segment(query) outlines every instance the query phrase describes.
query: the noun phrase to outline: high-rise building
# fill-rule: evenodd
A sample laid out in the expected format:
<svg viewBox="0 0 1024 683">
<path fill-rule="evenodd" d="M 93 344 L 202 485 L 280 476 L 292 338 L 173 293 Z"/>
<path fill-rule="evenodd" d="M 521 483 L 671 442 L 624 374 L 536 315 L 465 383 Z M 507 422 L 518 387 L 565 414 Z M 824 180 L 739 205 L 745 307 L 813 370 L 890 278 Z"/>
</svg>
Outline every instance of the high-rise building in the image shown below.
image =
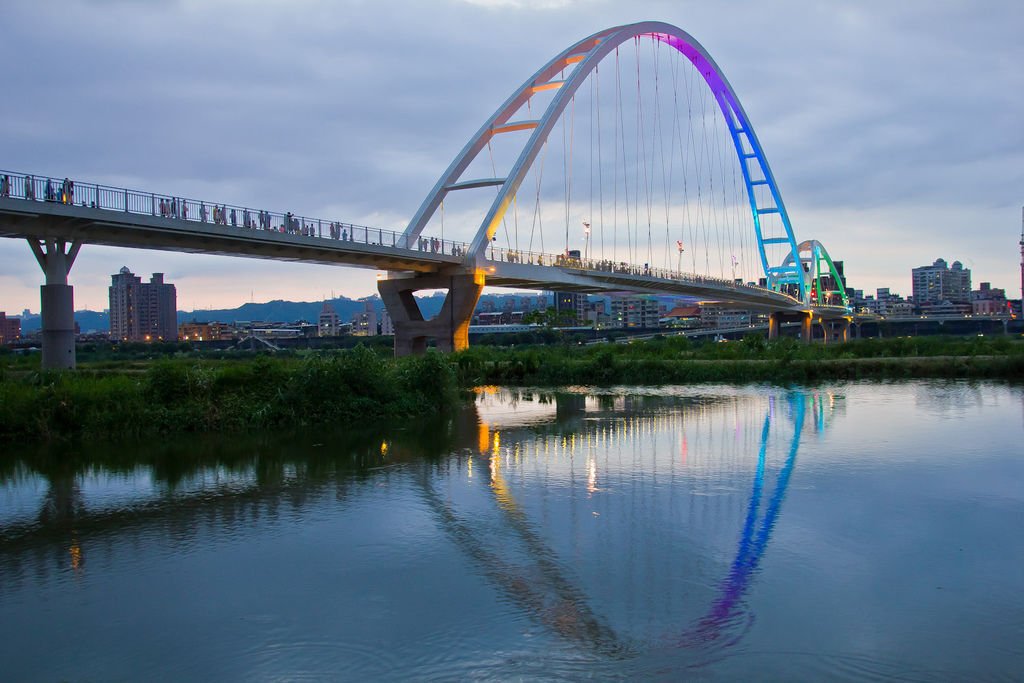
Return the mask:
<svg viewBox="0 0 1024 683">
<path fill-rule="evenodd" d="M 394 336 L 394 323 L 386 307 L 384 307 L 381 312 L 379 321 L 380 325 L 380 334 L 386 336 Z"/>
<path fill-rule="evenodd" d="M 659 309 L 657 300 L 651 298 L 616 296 L 611 296 L 611 326 L 625 328 L 659 328 Z"/>
<path fill-rule="evenodd" d="M 333 337 L 339 335 L 341 328 L 340 319 L 336 311 L 330 304 L 325 301 L 318 318 L 318 336 L 323 337 Z"/>
<path fill-rule="evenodd" d="M 17 318 L 7 318 L 5 312 L 0 311 L 0 345 L 12 343 L 20 339 L 20 332 L 21 320 Z"/>
<path fill-rule="evenodd" d="M 587 295 L 583 293 L 569 292 L 554 292 L 555 309 L 557 313 L 572 313 L 581 325 L 586 320 L 587 304 Z"/>
<path fill-rule="evenodd" d="M 844 291 L 847 289 L 844 268 L 844 260 L 837 260 L 832 262 L 840 282 L 836 282 L 830 271 L 822 277 L 822 285 L 824 290 L 831 291 Z M 829 302 L 833 304 L 838 302 Z"/>
<path fill-rule="evenodd" d="M 352 334 L 359 336 L 375 336 L 378 334 L 377 321 L 377 316 L 373 300 L 366 300 L 364 303 L 364 310 L 354 315 L 352 319 Z"/>
<path fill-rule="evenodd" d="M 971 280 L 971 269 L 965 269 L 959 261 L 954 261 L 950 268 L 941 257 L 930 266 L 924 266 L 912 269 L 912 280 L 914 304 L 921 307 L 949 302 L 955 304 L 970 304 Z"/>
<path fill-rule="evenodd" d="M 164 282 L 163 273 L 153 273 L 149 282 L 145 283 L 125 266 L 116 274 L 112 275 L 112 283 L 109 289 L 110 335 L 112 339 L 126 341 L 148 341 L 175 340 L 178 336 L 175 285 Z"/>
</svg>

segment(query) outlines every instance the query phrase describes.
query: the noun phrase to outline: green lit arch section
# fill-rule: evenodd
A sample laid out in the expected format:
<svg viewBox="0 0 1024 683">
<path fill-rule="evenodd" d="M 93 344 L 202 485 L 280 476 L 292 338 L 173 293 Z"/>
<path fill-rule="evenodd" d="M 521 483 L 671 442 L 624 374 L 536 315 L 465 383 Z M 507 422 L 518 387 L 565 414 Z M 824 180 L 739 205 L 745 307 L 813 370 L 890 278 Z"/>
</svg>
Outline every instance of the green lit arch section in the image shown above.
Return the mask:
<svg viewBox="0 0 1024 683">
<path fill-rule="evenodd" d="M 822 243 L 816 240 L 805 240 L 798 245 L 797 250 L 801 264 L 805 266 L 808 283 L 813 285 L 818 297 L 816 302 L 811 301 L 810 288 L 803 299 L 807 304 L 829 305 L 821 300 L 824 295 L 828 294 L 830 299 L 834 297 L 838 299 L 843 307 L 850 309 L 850 304 L 842 280 L 829 253 Z M 824 278 L 829 276 L 839 289 L 825 289 Z M 783 263 L 783 267 L 790 267 L 796 264 L 792 253 L 786 257 Z"/>
</svg>

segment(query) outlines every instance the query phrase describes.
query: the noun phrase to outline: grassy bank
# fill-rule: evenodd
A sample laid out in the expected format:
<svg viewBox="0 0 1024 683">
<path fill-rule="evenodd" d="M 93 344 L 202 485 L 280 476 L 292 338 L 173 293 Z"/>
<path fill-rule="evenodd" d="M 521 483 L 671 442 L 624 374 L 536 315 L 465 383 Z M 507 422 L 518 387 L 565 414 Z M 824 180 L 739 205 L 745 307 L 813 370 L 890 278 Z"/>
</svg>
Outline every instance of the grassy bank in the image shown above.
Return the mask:
<svg viewBox="0 0 1024 683">
<path fill-rule="evenodd" d="M 439 412 L 458 399 L 454 367 L 438 353 L 395 361 L 363 347 L 351 351 L 289 359 L 256 356 L 227 361 L 206 361 L 189 358 L 172 358 L 120 367 L 85 367 L 73 373 L 0 370 L 0 436 L 32 438 L 125 436 L 188 431 L 234 431 L 327 423 L 340 424 L 418 416 Z"/>
<path fill-rule="evenodd" d="M 201 357 L 176 351 L 163 358 L 85 361 L 75 373 L 40 373 L 37 360 L 0 356 L 0 436 L 32 438 L 136 436 L 176 432 L 237 431 L 321 424 L 345 425 L 436 414 L 458 401 L 458 390 L 486 384 L 542 386 L 730 382 L 808 383 L 854 379 L 973 378 L 1024 380 L 1024 341 L 1005 337 L 868 339 L 841 345 L 803 345 L 787 338 L 768 344 L 763 337 L 751 337 L 736 343 L 695 343 L 677 336 L 628 344 L 537 346 L 511 348 L 475 347 L 454 356 L 431 353 L 417 358 L 391 359 L 388 350 L 366 348 L 276 356 Z"/>
<path fill-rule="evenodd" d="M 860 379 L 950 378 L 985 378 L 1024 379 L 1024 341 L 1005 337 L 868 339 L 833 345 L 805 345 L 788 338 L 769 343 L 763 337 L 753 336 L 736 343 L 694 343 L 682 337 L 669 337 L 630 344 L 492 349 L 472 348 L 458 356 L 459 378 L 462 385 L 494 384 L 555 386 L 559 385 L 660 384 L 704 382 L 807 382 Z"/>
</svg>

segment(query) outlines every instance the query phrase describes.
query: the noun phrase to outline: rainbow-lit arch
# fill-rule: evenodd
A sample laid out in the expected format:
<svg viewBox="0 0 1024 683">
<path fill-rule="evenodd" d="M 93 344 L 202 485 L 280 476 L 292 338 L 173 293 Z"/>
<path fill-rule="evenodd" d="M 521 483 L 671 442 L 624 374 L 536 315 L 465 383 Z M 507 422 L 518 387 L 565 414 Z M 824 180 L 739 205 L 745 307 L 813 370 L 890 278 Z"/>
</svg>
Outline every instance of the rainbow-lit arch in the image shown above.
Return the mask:
<svg viewBox="0 0 1024 683">
<path fill-rule="evenodd" d="M 472 137 L 442 175 L 416 212 L 404 234 L 406 244 L 413 244 L 450 191 L 493 186 L 499 189 L 467 253 L 467 265 L 474 265 L 483 257 L 485 248 L 494 235 L 522 182 L 559 118 L 580 86 L 604 58 L 622 43 L 636 38 L 653 39 L 674 47 L 688 58 L 709 86 L 725 118 L 739 159 L 751 209 L 762 267 L 770 288 L 780 290 L 784 285 L 797 284 L 804 302 L 810 299 L 810 282 L 802 268 L 796 267 L 798 247 L 786 209 L 773 174 L 747 115 L 722 71 L 703 47 L 685 31 L 664 22 L 640 22 L 603 30 L 575 43 L 561 52 L 526 80 L 494 113 Z M 507 177 L 462 179 L 463 173 L 494 136 L 520 130 L 533 130 Z M 557 90 L 539 119 L 513 120 L 513 116 L 538 92 Z M 790 257 L 779 266 L 769 265 L 765 244 L 779 244 L 789 247 Z M 761 217 L 767 214 L 778 214 L 784 234 L 765 236 Z M 553 80 L 573 64 L 577 65 L 564 80 Z M 758 187 L 764 187 L 768 193 L 758 193 Z"/>
</svg>

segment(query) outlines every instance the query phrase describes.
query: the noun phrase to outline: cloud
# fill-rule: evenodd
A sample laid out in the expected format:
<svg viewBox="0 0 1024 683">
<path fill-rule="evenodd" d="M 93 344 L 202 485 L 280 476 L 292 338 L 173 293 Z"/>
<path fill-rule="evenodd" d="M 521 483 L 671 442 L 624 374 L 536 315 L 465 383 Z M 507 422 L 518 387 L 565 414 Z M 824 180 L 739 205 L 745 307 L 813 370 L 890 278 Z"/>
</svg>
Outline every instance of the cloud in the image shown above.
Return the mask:
<svg viewBox="0 0 1024 683">
<path fill-rule="evenodd" d="M 870 2 L 851 5 L 737 2 L 465 2 L 136 3 L 75 1 L 6 7 L 0 60 L 22 67 L 4 70 L 0 106 L 1 167 L 392 227 L 401 227 L 469 136 L 530 73 L 573 41 L 613 24 L 655 18 L 679 25 L 708 47 L 743 100 L 772 164 L 800 236 L 813 232 L 837 256 L 873 278 L 856 284 L 870 289 L 906 278 L 910 268 L 943 256 L 979 263 L 974 276 L 1012 289 L 1017 281 L 1015 250 L 1024 173 L 1024 131 L 1018 123 L 1024 107 L 1024 47 L 1016 34 L 1024 21 L 1024 5 L 1008 1 L 987 3 L 983 12 L 969 2 Z M 163 262 L 183 267 L 193 256 L 86 248 L 73 275 L 80 300 L 102 301 L 110 274 L 126 263 L 139 273 Z M 21 243 L 0 241 L 0 262 L 5 264 L 0 309 L 38 308 L 39 275 Z M 212 260 L 223 273 L 225 296 L 237 290 L 234 281 L 255 276 L 247 260 Z M 275 299 L 310 289 L 301 266 L 283 269 Z M 345 269 L 338 292 L 366 294 L 374 288 L 366 273 Z M 878 242 L 861 241 L 846 231 L 867 223 L 896 226 Z M 946 241 L 935 245 L 937 225 Z"/>
</svg>

